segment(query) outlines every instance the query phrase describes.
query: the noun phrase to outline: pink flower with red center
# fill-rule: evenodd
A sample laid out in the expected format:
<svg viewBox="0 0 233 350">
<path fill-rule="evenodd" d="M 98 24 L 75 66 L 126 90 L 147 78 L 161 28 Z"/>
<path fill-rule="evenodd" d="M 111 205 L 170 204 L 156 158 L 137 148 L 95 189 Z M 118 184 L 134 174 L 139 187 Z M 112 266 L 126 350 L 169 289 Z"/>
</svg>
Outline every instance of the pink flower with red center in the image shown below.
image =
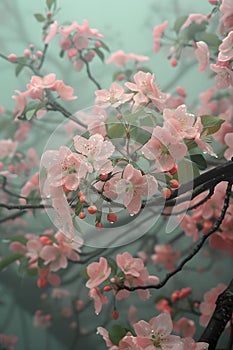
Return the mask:
<svg viewBox="0 0 233 350">
<path fill-rule="evenodd" d="M 136 214 L 140 211 L 142 204 L 142 197 L 152 197 L 156 192 L 158 188 L 157 180 L 153 176 L 149 175 L 142 175 L 141 171 L 136 169 L 130 164 L 125 167 L 122 178 L 118 181 L 114 181 L 113 185 L 114 185 L 112 192 L 117 194 L 117 197 L 122 199 L 124 205 L 127 209 L 130 214 Z"/>
<path fill-rule="evenodd" d="M 95 313 L 98 315 L 101 312 L 103 304 L 108 304 L 108 298 L 103 294 L 99 288 L 93 287 L 95 288 L 91 288 L 89 292 L 89 296 L 94 300 L 95 309 Z"/>
<path fill-rule="evenodd" d="M 209 62 L 210 55 L 209 51 L 208 46 L 205 42 L 201 41 L 197 42 L 196 41 L 195 55 L 197 60 L 199 64 L 199 69 L 201 72 L 205 71 L 208 66 Z"/>
<path fill-rule="evenodd" d="M 105 108 L 111 106 L 116 108 L 128 101 L 133 97 L 133 94 L 126 94 L 123 87 L 119 84 L 115 82 L 113 82 L 110 87 L 109 91 L 107 90 L 99 90 L 95 91 L 96 98 L 95 102 L 96 104 Z"/>
<path fill-rule="evenodd" d="M 164 350 L 174 349 L 175 350 L 183 350 L 183 344 L 181 339 L 179 336 L 175 336 L 170 334 L 172 332 L 173 326 L 171 317 L 169 313 L 163 313 L 153 318 L 148 323 L 142 320 L 138 322 L 134 325 L 134 329 L 136 333 L 136 341 L 138 346 L 140 350 L 143 349 L 148 349 L 160 348 Z"/>
<path fill-rule="evenodd" d="M 74 136 L 74 146 L 76 150 L 80 154 L 85 157 L 85 165 L 87 166 L 88 172 L 92 173 L 94 170 L 99 173 L 103 174 L 107 174 L 112 171 L 113 168 L 111 160 L 107 159 L 114 153 L 115 149 L 114 145 L 109 141 L 105 141 L 102 135 L 98 134 L 94 134 L 88 139 L 83 138 L 85 137 L 79 136 Z"/>
<path fill-rule="evenodd" d="M 164 109 L 166 101 L 168 98 L 168 94 L 166 94 L 162 93 L 154 82 L 154 75 L 140 71 L 134 75 L 134 79 L 135 83 L 128 82 L 124 83 L 127 88 L 135 93 L 134 98 L 133 96 L 134 101 L 134 105 L 133 109 L 143 106 L 152 101 L 154 104 L 160 111 Z"/>
<path fill-rule="evenodd" d="M 99 261 L 100 262 L 94 262 L 87 266 L 87 273 L 89 277 L 89 279 L 86 284 L 87 287 L 91 289 L 96 287 L 106 280 L 110 275 L 111 271 L 111 269 L 112 268 L 108 267 L 108 263 L 106 259 L 103 257 L 101 257 Z"/>
<path fill-rule="evenodd" d="M 226 287 L 224 284 L 220 283 L 215 287 L 211 289 L 206 293 L 204 295 L 204 300 L 200 305 L 200 309 L 199 307 L 201 314 L 200 319 L 199 321 L 202 326 L 206 326 L 208 323 L 211 317 L 216 306 L 216 301 L 220 293 L 221 294 L 226 288 Z"/>
<path fill-rule="evenodd" d="M 159 50 L 160 46 L 160 40 L 164 32 L 168 25 L 168 21 L 166 19 L 163 23 L 154 27 L 153 32 L 154 47 L 154 51 L 156 54 Z"/>
<path fill-rule="evenodd" d="M 141 272 L 144 268 L 144 264 L 141 258 L 133 258 L 131 254 L 127 252 L 126 252 L 122 254 L 118 254 L 116 257 L 116 262 L 118 266 L 124 273 L 126 277 L 126 278 L 135 277 L 139 277 Z"/>
</svg>

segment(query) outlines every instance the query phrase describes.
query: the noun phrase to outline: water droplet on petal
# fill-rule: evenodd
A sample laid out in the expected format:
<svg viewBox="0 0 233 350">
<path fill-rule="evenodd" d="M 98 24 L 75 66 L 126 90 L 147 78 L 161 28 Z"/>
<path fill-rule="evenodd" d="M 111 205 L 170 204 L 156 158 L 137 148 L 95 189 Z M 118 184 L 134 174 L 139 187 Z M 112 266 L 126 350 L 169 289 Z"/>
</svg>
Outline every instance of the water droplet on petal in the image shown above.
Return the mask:
<svg viewBox="0 0 233 350">
<path fill-rule="evenodd" d="M 130 214 L 131 218 L 132 217 L 136 214 Z"/>
</svg>

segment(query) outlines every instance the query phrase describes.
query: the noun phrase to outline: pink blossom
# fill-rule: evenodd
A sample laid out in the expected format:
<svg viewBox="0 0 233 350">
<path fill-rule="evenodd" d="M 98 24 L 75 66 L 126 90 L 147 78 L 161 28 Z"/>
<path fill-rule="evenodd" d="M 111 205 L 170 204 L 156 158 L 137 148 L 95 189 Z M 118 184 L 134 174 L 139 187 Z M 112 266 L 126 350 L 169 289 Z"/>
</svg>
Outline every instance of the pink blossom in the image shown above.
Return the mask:
<svg viewBox="0 0 233 350">
<path fill-rule="evenodd" d="M 153 32 L 154 47 L 154 51 L 156 54 L 159 50 L 160 46 L 160 40 L 164 32 L 168 25 L 168 21 L 166 19 L 163 23 L 154 27 Z"/>
<path fill-rule="evenodd" d="M 44 89 L 48 89 L 52 87 L 55 83 L 56 75 L 52 73 L 42 77 L 36 76 L 32 76 L 30 83 L 31 84 L 27 84 L 26 86 L 28 90 L 28 95 L 33 99 L 39 99 L 39 100 L 43 99 L 44 95 Z"/>
<path fill-rule="evenodd" d="M 60 26 L 59 28 L 59 32 L 66 37 L 68 37 L 73 31 L 78 29 L 78 24 L 75 20 L 71 25 L 63 27 L 64 26 Z"/>
<path fill-rule="evenodd" d="M 125 86 L 130 90 L 131 90 L 136 93 L 135 94 L 133 98 L 134 100 L 134 109 L 135 109 L 140 106 L 140 107 L 147 104 L 151 100 L 154 104 L 160 111 L 164 109 L 166 100 L 168 99 L 168 95 L 161 92 L 157 86 L 154 82 L 154 75 L 140 71 L 134 75 L 134 79 L 135 83 L 127 82 L 126 81 Z"/>
<path fill-rule="evenodd" d="M 207 66 L 208 67 L 210 55 L 209 51 L 208 46 L 205 42 L 201 41 L 197 42 L 196 41 L 196 45 L 195 54 L 196 58 L 199 64 L 199 69 L 201 72 L 206 70 Z"/>
<path fill-rule="evenodd" d="M 63 81 L 61 80 L 57 80 L 53 85 L 51 88 L 51 90 L 56 90 L 56 91 L 60 97 L 64 100 L 70 101 L 71 100 L 77 99 L 77 97 L 75 96 L 73 96 L 74 90 L 71 86 L 65 85 Z"/>
<path fill-rule="evenodd" d="M 109 266 L 108 268 L 108 263 L 106 259 L 103 257 L 101 257 L 99 261 L 100 262 L 94 262 L 87 266 L 87 273 L 89 277 L 89 279 L 86 284 L 87 287 L 91 289 L 92 288 L 96 287 L 106 280 L 109 276 L 111 272 L 111 268 Z"/>
<path fill-rule="evenodd" d="M 159 263 L 163 264 L 165 269 L 169 269 L 167 270 L 173 271 L 177 261 L 178 260 L 180 256 L 180 252 L 176 252 L 172 249 L 171 245 L 167 244 L 165 245 L 155 245 L 154 250 L 155 250 L 155 254 L 151 256 L 151 258 L 155 263 Z"/>
<path fill-rule="evenodd" d="M 206 293 L 204 295 L 204 300 L 200 305 L 200 310 L 201 314 L 200 319 L 199 321 L 202 326 L 206 326 L 208 323 L 211 317 L 216 306 L 216 303 L 215 305 L 218 296 L 224 291 L 226 287 L 224 284 L 220 283 L 215 287 L 211 289 Z"/>
<path fill-rule="evenodd" d="M 132 53 L 126 53 L 121 50 L 119 50 L 115 52 L 111 54 L 111 55 L 106 61 L 107 64 L 113 63 L 118 67 L 122 67 L 126 65 L 130 60 L 132 60 L 136 62 L 141 62 L 148 61 L 149 59 L 149 57 Z"/>
<path fill-rule="evenodd" d="M 15 344 L 18 340 L 18 337 L 14 335 L 12 335 L 0 334 L 0 341 L 2 345 L 3 343 L 4 347 L 7 346 L 7 350 L 14 350 L 15 348 Z"/>
<path fill-rule="evenodd" d="M 85 159 L 83 156 L 73 152 L 66 146 L 61 146 L 59 151 L 55 151 L 51 150 L 47 151 L 42 155 L 41 164 L 43 166 L 48 170 L 47 181 L 50 186 L 58 187 L 59 186 L 65 186 L 66 189 L 71 190 L 76 190 L 80 183 L 80 180 L 85 177 L 87 171 L 87 167 L 85 163 Z"/>
<path fill-rule="evenodd" d="M 141 197 L 149 197 L 153 196 L 156 192 L 158 188 L 157 180 L 153 176 L 149 175 L 142 175 L 141 171 L 136 169 L 129 163 L 124 170 L 122 179 L 121 179 L 115 183 L 115 188 L 114 192 L 118 195 L 118 197 L 123 199 L 124 204 L 130 214 L 137 214 L 140 210 L 142 205 L 142 201 Z"/>
<path fill-rule="evenodd" d="M 194 138 L 197 132 L 195 127 L 194 126 L 195 121 L 195 117 L 194 115 L 187 112 L 187 108 L 186 105 L 182 104 L 183 105 L 180 105 L 174 110 L 166 108 L 163 111 L 164 127 L 168 129 L 170 133 L 178 139 L 183 141 L 184 138 L 190 139 Z"/>
<path fill-rule="evenodd" d="M 224 38 L 220 46 L 219 47 L 218 61 L 230 61 L 233 57 L 233 31 L 232 31 L 228 33 L 227 37 Z"/>
<path fill-rule="evenodd" d="M 18 143 L 11 140 L 12 139 L 9 139 L 5 140 L 1 140 L 0 143 L 0 158 L 9 158 L 9 159 L 13 158 L 17 149 L 18 145 Z"/>
<path fill-rule="evenodd" d="M 224 139 L 225 143 L 229 148 L 225 151 L 224 156 L 227 160 L 230 160 L 233 156 L 233 131 L 232 133 L 228 133 L 226 134 Z"/>
<path fill-rule="evenodd" d="M 44 44 L 48 44 L 55 36 L 57 32 L 58 26 L 58 25 L 57 21 L 55 21 L 50 25 L 48 34 L 47 34 L 43 40 Z"/>
<path fill-rule="evenodd" d="M 39 181 L 39 174 L 37 171 L 28 182 L 22 187 L 21 192 L 21 196 L 26 197 L 28 197 L 31 192 L 36 190 L 37 192 L 38 190 L 38 198 L 39 196 L 39 187 L 38 189 Z"/>
<path fill-rule="evenodd" d="M 25 255 L 27 251 L 27 250 L 26 246 L 19 242 L 15 241 L 13 241 L 9 246 L 9 248 L 12 252 L 21 254 Z"/>
<path fill-rule="evenodd" d="M 206 21 L 210 18 L 208 16 L 200 14 L 190 14 L 184 24 L 182 25 L 181 30 L 182 30 L 188 27 L 191 23 L 195 23 L 200 24 L 204 21 Z"/>
<path fill-rule="evenodd" d="M 103 294 L 102 294 L 100 289 L 95 287 L 93 288 L 91 288 L 89 292 L 89 295 L 93 300 L 94 298 L 95 312 L 97 315 L 101 312 L 103 304 L 108 304 L 108 300 L 106 296 Z"/>
<path fill-rule="evenodd" d="M 41 310 L 37 310 L 34 315 L 34 326 L 38 328 L 45 329 L 49 328 L 51 325 L 51 315 L 44 315 L 42 311 Z"/>
<path fill-rule="evenodd" d="M 220 11 L 223 15 L 221 19 L 221 21 L 224 21 L 228 18 L 226 17 L 231 17 L 233 15 L 232 2 L 231 0 L 222 0 L 222 2 L 219 9 Z"/>
<path fill-rule="evenodd" d="M 102 135 L 98 134 L 94 134 L 88 139 L 83 138 L 85 137 L 79 136 L 74 136 L 74 145 L 77 152 L 86 157 L 85 163 L 87 167 L 89 172 L 93 172 L 93 169 L 99 173 L 104 174 L 111 172 L 113 168 L 111 160 L 108 159 L 113 153 L 115 149 L 114 145 L 109 141 L 105 141 Z"/>
<path fill-rule="evenodd" d="M 139 277 L 142 269 L 144 269 L 144 265 L 143 261 L 139 258 L 133 258 L 131 254 L 127 252 L 126 252 L 122 254 L 118 254 L 116 257 L 116 262 L 118 266 L 124 273 L 126 277 L 126 278 L 133 277 Z"/>
<path fill-rule="evenodd" d="M 113 82 L 110 87 L 109 91 L 107 90 L 97 90 L 95 91 L 96 99 L 95 103 L 100 106 L 106 108 L 110 106 L 117 108 L 118 107 L 128 101 L 133 97 L 133 94 L 126 94 L 123 87 L 119 84 L 115 82 Z"/>
<path fill-rule="evenodd" d="M 192 337 L 195 333 L 196 329 L 194 321 L 185 317 L 183 317 L 178 320 L 178 321 L 173 322 L 174 330 L 175 333 L 179 334 L 183 334 L 183 337 Z"/>
<path fill-rule="evenodd" d="M 232 85 L 233 87 L 233 73 L 229 66 L 227 62 L 222 62 L 222 64 L 219 60 L 216 64 L 210 64 L 210 66 L 211 70 L 218 74 L 215 76 L 216 87 L 219 89 L 225 89 Z"/>
<path fill-rule="evenodd" d="M 151 139 L 143 146 L 141 150 L 143 155 L 150 160 L 155 160 L 155 165 L 156 171 L 168 171 L 174 167 L 175 163 L 175 159 L 179 160 L 183 159 L 187 151 L 187 147 L 182 140 L 171 134 L 171 132 L 166 123 L 163 128 L 159 126 L 155 127 L 153 131 Z M 172 126 L 168 124 L 170 128 Z"/>
<path fill-rule="evenodd" d="M 28 93 L 28 91 L 24 92 L 21 92 L 17 90 L 14 91 L 19 95 L 17 96 L 12 96 L 12 98 L 16 100 L 16 103 L 14 109 L 15 120 L 17 120 L 23 113 L 25 108 L 28 103 L 27 99 Z"/>
<path fill-rule="evenodd" d="M 171 317 L 169 313 L 163 313 L 153 318 L 148 323 L 144 321 L 140 321 L 133 326 L 137 336 L 136 341 L 140 349 L 151 349 L 155 347 L 158 348 L 158 347 L 165 350 L 173 349 L 176 350 L 183 350 L 183 345 L 180 337 L 172 335 L 170 335 L 173 327 Z"/>
<path fill-rule="evenodd" d="M 184 347 L 183 350 L 208 350 L 209 346 L 210 345 L 204 342 L 198 342 L 196 343 L 193 339 L 188 337 L 188 338 L 181 339 L 183 343 Z"/>
<path fill-rule="evenodd" d="M 122 67 L 130 61 L 130 54 L 127 54 L 122 51 L 123 50 L 119 50 L 115 52 L 111 54 L 111 55 L 106 61 L 107 64 L 113 63 L 118 67 Z"/>
<path fill-rule="evenodd" d="M 106 345 L 109 349 L 110 350 L 118 350 L 118 347 L 114 345 L 111 341 L 109 337 L 108 332 L 105 328 L 101 327 L 98 327 L 97 330 L 98 334 L 100 334 L 103 338 L 106 343 Z"/>
<path fill-rule="evenodd" d="M 73 61 L 73 66 L 75 70 L 75 71 L 80 72 L 82 69 L 84 65 L 84 64 L 83 60 L 79 59 L 77 59 Z"/>
</svg>

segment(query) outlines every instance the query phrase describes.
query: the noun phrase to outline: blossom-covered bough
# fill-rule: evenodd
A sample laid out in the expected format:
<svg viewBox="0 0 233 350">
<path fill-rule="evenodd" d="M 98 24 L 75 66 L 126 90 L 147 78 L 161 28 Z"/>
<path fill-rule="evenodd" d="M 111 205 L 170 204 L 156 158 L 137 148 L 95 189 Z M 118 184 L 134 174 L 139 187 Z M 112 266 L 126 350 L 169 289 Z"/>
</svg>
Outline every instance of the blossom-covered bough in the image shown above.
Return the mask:
<svg viewBox="0 0 233 350">
<path fill-rule="evenodd" d="M 173 68 L 182 63 L 185 50 L 198 62 L 200 75 L 209 70 L 215 74 L 215 84 L 200 95 L 200 105 L 191 112 L 186 101 L 187 91 L 178 85 L 175 92 L 164 92 L 158 85 L 157 78 L 150 69 L 144 66 L 149 57 L 119 50 L 111 54 L 99 30 L 90 28 L 88 21 L 59 25 L 56 19 L 57 0 L 46 0 L 47 14 L 34 14 L 37 21 L 43 24 L 42 33 L 43 49 L 38 51 L 32 43 L 21 58 L 15 53 L 7 55 L 0 53 L 0 57 L 14 66 L 16 76 L 25 71 L 31 74 L 24 91 L 16 90 L 14 111 L 10 115 L 15 124 L 13 136 L 6 135 L 0 143 L 1 215 L 0 223 L 4 225 L 3 242 L 8 244 L 10 252 L 3 254 L 0 261 L 0 270 L 6 274 L 8 266 L 16 262 L 19 271 L 36 278 L 38 288 L 47 288 L 41 299 L 59 299 L 61 315 L 67 328 L 72 329 L 75 347 L 80 334 L 91 334 L 94 330 L 82 322 L 82 314 L 91 312 L 89 300 L 93 301 L 96 315 L 106 314 L 94 328 L 104 338 L 107 348 L 114 350 L 133 349 L 215 350 L 222 334 L 225 349 L 232 350 L 233 339 L 232 322 L 233 300 L 233 286 L 229 269 L 227 284 L 220 283 L 203 296 L 204 290 L 196 296 L 190 285 L 183 285 L 169 291 L 165 288 L 179 274 L 185 278 L 190 262 L 197 257 L 204 263 L 194 267 L 201 274 L 211 273 L 205 258 L 213 265 L 218 258 L 233 258 L 233 201 L 232 196 L 233 174 L 233 128 L 232 124 L 233 60 L 233 0 L 210 1 L 210 14 L 191 14 L 177 19 L 173 27 L 174 36 L 165 37 L 169 24 L 167 20 L 153 28 L 154 53 L 158 52 L 164 41 L 170 41 L 171 48 L 167 57 Z M 62 61 L 77 73 L 86 68 L 87 77 L 94 86 L 92 107 L 72 113 L 72 102 L 79 108 L 75 87 L 58 78 L 59 74 L 47 70 L 46 63 L 50 45 L 59 45 Z M 115 64 L 118 69 L 108 87 L 103 89 L 91 71 L 91 62 L 97 56 L 105 63 L 105 53 L 109 54 L 106 64 Z M 36 134 L 38 125 L 46 125 L 50 117 L 59 125 L 51 134 L 43 151 L 28 147 L 26 141 Z M 56 316 L 48 309 L 34 309 L 34 326 L 48 329 L 56 322 Z M 131 300 L 136 291 L 141 303 L 153 296 L 147 320 L 138 320 L 137 311 Z M 28 222 L 36 220 L 38 214 L 42 221 L 48 215 L 52 222 L 39 232 L 28 229 Z M 0 342 L 8 349 L 13 349 L 17 338 L 0 333 Z M 217 34 L 207 31 L 211 21 L 219 23 Z M 79 281 L 79 291 L 70 290 L 65 286 Z M 75 272 L 75 277 L 67 278 L 63 270 Z M 198 320 L 205 330 L 195 332 Z M 55 119 L 59 115 L 65 122 Z M 1 115 L 6 114 L 2 106 Z M 217 279 L 222 282 L 220 274 Z"/>
</svg>

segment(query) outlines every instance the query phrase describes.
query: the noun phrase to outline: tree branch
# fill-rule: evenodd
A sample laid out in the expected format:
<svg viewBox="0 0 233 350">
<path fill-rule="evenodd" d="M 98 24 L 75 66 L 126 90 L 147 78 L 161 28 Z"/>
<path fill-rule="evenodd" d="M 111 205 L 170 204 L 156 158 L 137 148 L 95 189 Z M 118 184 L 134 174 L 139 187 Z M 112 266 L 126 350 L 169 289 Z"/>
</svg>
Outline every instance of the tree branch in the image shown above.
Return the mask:
<svg viewBox="0 0 233 350">
<path fill-rule="evenodd" d="M 218 297 L 216 303 L 216 307 L 214 312 L 205 330 L 201 336 L 199 340 L 201 342 L 205 342 L 209 344 L 208 350 L 215 350 L 218 341 L 221 335 L 225 328 L 227 323 L 231 318 L 233 310 L 233 278 L 228 287 Z M 232 347 L 228 348 L 232 350 Z"/>
</svg>

